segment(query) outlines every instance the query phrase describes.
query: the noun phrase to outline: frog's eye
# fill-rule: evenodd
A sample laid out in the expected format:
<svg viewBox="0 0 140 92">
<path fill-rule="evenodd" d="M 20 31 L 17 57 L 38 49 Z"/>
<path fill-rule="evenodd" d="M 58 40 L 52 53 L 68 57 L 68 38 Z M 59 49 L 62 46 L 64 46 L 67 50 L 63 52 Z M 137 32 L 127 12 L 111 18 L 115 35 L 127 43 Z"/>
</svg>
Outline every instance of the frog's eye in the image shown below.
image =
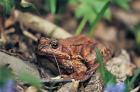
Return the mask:
<svg viewBox="0 0 140 92">
<path fill-rule="evenodd" d="M 53 49 L 57 49 L 59 44 L 58 41 L 59 40 L 52 40 L 50 43 L 50 44 Z"/>
</svg>

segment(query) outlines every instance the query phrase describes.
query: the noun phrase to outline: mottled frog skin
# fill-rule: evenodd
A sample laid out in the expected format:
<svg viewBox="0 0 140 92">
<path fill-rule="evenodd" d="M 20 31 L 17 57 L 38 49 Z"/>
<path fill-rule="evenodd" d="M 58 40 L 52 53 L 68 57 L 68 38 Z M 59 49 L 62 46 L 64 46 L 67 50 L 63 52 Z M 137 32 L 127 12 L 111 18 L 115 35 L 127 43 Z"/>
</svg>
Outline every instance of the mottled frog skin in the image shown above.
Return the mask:
<svg viewBox="0 0 140 92">
<path fill-rule="evenodd" d="M 58 63 L 60 67 L 60 70 L 63 71 L 64 74 L 69 76 L 69 77 L 77 80 L 81 80 L 85 78 L 88 74 L 86 73 L 90 70 L 92 70 L 92 72 L 100 65 L 96 63 L 95 64 L 96 58 L 96 54 L 94 49 L 97 48 L 99 49 L 102 54 L 104 58 L 104 61 L 106 61 L 111 58 L 112 55 L 111 48 L 108 47 L 103 44 L 99 43 L 99 42 L 88 37 L 84 35 L 78 35 L 80 36 L 75 36 L 70 38 L 58 40 L 54 39 L 50 39 L 45 37 L 40 38 L 38 43 L 37 52 L 38 55 L 45 56 L 53 60 L 56 60 Z"/>
</svg>

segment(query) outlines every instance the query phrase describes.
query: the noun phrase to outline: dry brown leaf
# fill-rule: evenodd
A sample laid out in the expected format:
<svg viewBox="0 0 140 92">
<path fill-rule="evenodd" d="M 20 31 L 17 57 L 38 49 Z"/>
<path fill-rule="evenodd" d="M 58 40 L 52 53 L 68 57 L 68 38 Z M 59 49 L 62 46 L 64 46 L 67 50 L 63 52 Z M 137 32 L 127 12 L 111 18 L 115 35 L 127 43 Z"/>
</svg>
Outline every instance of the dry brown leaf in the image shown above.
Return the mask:
<svg viewBox="0 0 140 92">
<path fill-rule="evenodd" d="M 98 24 L 94 32 L 94 36 L 106 41 L 116 41 L 117 39 L 117 32 L 116 28 L 112 26 L 108 27 L 103 23 L 102 22 L 98 23 Z"/>
<path fill-rule="evenodd" d="M 118 81 L 124 81 L 125 80 L 127 76 L 132 76 L 133 72 L 133 70 L 134 70 L 136 66 L 135 65 L 131 63 L 129 55 L 125 50 L 122 50 L 120 55 L 117 57 L 115 57 L 108 61 L 106 67 L 110 72 L 116 76 Z"/>
<path fill-rule="evenodd" d="M 79 84 L 79 81 L 76 81 L 74 80 L 70 83 L 68 83 L 62 86 L 57 92 L 77 92 Z"/>
<path fill-rule="evenodd" d="M 131 7 L 134 11 L 138 11 L 139 13 L 140 9 L 140 0 L 133 0 L 132 4 L 131 2 Z"/>
<path fill-rule="evenodd" d="M 103 88 L 103 82 L 99 73 L 96 72 L 91 78 L 86 87 L 82 89 L 81 88 L 81 92 L 102 92 Z"/>
<path fill-rule="evenodd" d="M 24 13 L 17 10 L 15 10 L 14 14 L 15 16 L 15 20 L 19 22 L 26 27 L 29 28 L 33 29 L 34 31 L 42 33 L 48 36 L 50 36 L 54 38 L 61 39 L 71 37 L 72 35 L 63 29 L 50 22 L 39 17 L 35 15 L 33 15 L 29 13 Z"/>
<path fill-rule="evenodd" d="M 38 92 L 37 88 L 36 88 L 32 86 L 31 86 L 27 88 L 25 92 Z"/>
<path fill-rule="evenodd" d="M 120 9 L 114 9 L 113 11 L 112 9 L 113 15 L 114 17 L 120 21 L 124 23 L 129 27 L 132 27 L 136 24 L 140 22 L 140 13 L 137 13 L 127 12 Z"/>
</svg>

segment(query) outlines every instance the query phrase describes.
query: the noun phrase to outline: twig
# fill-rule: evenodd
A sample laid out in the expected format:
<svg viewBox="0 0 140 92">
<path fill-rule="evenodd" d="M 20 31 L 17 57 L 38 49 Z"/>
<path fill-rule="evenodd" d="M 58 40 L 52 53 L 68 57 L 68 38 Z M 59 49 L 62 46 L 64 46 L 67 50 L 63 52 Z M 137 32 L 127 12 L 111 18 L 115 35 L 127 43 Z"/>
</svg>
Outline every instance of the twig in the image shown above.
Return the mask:
<svg viewBox="0 0 140 92">
<path fill-rule="evenodd" d="M 63 29 L 51 23 L 50 22 L 39 17 L 31 14 L 29 13 L 24 13 L 17 10 L 16 9 L 14 13 L 15 17 L 15 20 L 19 22 L 28 28 L 30 28 L 37 32 L 40 32 L 48 36 L 50 36 L 54 38 L 61 39 L 67 38 L 72 36 L 71 34 L 67 32 Z"/>
<path fill-rule="evenodd" d="M 26 30 L 24 30 L 23 33 L 24 35 L 30 38 L 35 41 L 39 40 L 38 39 L 38 38 Z"/>
</svg>

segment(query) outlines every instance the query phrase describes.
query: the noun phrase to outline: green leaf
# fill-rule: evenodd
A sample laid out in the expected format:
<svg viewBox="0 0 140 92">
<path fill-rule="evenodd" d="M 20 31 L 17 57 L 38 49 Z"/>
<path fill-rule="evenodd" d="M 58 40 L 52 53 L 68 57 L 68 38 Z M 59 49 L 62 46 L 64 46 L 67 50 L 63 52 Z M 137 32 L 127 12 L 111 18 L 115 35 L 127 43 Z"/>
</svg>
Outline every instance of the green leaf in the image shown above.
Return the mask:
<svg viewBox="0 0 140 92">
<path fill-rule="evenodd" d="M 95 13 L 93 8 L 91 8 L 93 7 L 86 4 L 81 4 L 80 6 L 79 4 L 79 8 L 78 6 L 76 10 L 75 9 L 75 14 L 77 18 L 86 17 L 89 23 L 93 22 L 95 19 L 97 14 Z"/>
<path fill-rule="evenodd" d="M 103 16 L 104 16 L 104 18 L 108 19 L 106 20 L 111 20 L 112 16 L 112 14 L 110 8 L 108 8 L 105 12 Z"/>
<path fill-rule="evenodd" d="M 77 4 L 78 0 L 69 0 L 68 3 L 71 4 Z"/>
<path fill-rule="evenodd" d="M 11 12 L 14 5 L 14 0 L 0 0 L 0 4 L 3 8 L 3 13 L 4 17 L 5 15 L 9 15 Z"/>
<path fill-rule="evenodd" d="M 79 0 L 79 3 L 78 1 L 76 2 L 76 0 L 75 1 L 75 2 L 72 0 L 70 1 L 74 3 L 77 3 L 77 7 L 75 11 L 75 14 L 77 18 L 86 17 L 87 17 L 89 22 L 92 23 L 95 19 L 97 15 L 106 3 L 108 1 L 104 0 L 95 0 L 93 3 L 93 0 Z M 103 16 L 108 19 L 112 18 L 111 17 L 111 13 L 110 8 L 109 10 L 108 8 Z"/>
<path fill-rule="evenodd" d="M 23 72 L 18 76 L 20 80 L 26 82 L 24 83 L 28 83 L 37 88 L 40 89 L 42 86 L 40 79 L 36 78 L 38 77 L 33 76 L 30 74 Z"/>
<path fill-rule="evenodd" d="M 79 5 L 75 11 L 76 17 L 78 18 L 86 16 L 86 17 L 91 18 L 92 15 L 93 17 L 94 13 L 92 7 L 88 5 L 83 3 L 84 4 Z"/>
<path fill-rule="evenodd" d="M 99 13 L 108 1 L 104 0 L 106 1 L 101 0 L 103 1 L 100 0 L 95 1 L 93 4 L 92 2 L 92 6 L 95 8 L 96 12 L 96 15 Z M 104 18 L 109 19 L 111 18 L 111 11 L 108 7 L 103 15 Z"/>
</svg>

